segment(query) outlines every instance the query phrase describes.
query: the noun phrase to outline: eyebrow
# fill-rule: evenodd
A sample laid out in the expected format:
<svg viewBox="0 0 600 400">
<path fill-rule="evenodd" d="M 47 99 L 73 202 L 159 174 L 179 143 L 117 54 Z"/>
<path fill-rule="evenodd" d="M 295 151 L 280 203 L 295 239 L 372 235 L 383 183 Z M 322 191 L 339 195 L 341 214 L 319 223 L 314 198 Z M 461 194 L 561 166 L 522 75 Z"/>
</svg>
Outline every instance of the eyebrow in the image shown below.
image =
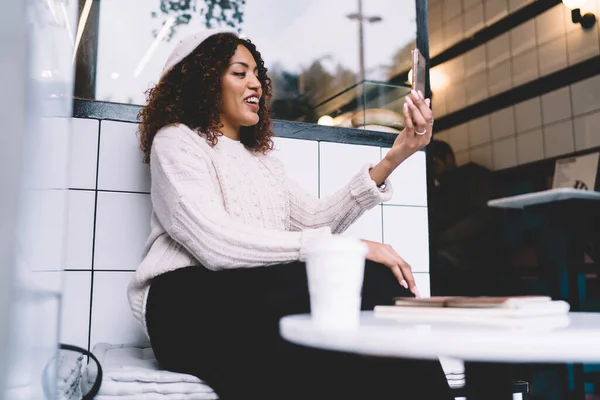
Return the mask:
<svg viewBox="0 0 600 400">
<path fill-rule="evenodd" d="M 239 64 L 249 69 L 250 68 L 249 64 L 245 63 L 247 62 L 235 61 L 237 62 L 232 62 L 231 65 Z M 258 70 L 258 66 L 257 65 L 254 69 L 255 71 Z"/>
</svg>

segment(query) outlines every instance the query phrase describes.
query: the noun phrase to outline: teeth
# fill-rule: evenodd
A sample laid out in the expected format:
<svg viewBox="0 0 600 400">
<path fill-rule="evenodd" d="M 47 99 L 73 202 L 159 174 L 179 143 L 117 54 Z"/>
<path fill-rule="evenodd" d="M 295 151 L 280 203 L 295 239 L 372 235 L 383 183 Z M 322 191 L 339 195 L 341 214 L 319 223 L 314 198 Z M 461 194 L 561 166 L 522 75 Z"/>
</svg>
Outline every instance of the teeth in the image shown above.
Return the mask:
<svg viewBox="0 0 600 400">
<path fill-rule="evenodd" d="M 258 104 L 259 102 L 259 101 L 258 97 L 252 97 L 245 99 L 246 102 L 251 103 Z"/>
</svg>

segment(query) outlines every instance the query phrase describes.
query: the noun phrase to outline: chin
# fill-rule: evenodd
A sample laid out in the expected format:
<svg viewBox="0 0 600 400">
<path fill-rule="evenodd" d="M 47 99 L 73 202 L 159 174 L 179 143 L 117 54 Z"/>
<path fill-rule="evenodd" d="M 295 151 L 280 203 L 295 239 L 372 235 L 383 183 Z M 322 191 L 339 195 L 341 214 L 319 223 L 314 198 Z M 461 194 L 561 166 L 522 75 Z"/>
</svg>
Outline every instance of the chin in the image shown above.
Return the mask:
<svg viewBox="0 0 600 400">
<path fill-rule="evenodd" d="M 260 121 L 260 117 L 256 114 L 251 115 L 253 116 L 247 116 L 240 125 L 248 127 L 256 125 Z"/>
</svg>

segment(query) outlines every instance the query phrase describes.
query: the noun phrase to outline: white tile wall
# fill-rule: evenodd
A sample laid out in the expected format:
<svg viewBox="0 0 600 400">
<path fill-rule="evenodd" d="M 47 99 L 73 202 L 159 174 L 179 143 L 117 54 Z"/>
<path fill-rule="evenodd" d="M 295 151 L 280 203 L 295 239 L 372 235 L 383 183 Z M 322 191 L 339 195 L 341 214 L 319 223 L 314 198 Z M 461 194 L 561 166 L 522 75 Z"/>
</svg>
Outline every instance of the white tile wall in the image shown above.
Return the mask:
<svg viewBox="0 0 600 400">
<path fill-rule="evenodd" d="M 88 348 L 89 323 L 91 295 L 91 283 L 92 271 L 68 271 L 64 273 L 62 303 L 61 317 L 60 336 L 61 342 L 71 344 L 85 348 Z"/>
<path fill-rule="evenodd" d="M 35 189 L 47 189 L 51 190 L 58 189 L 63 189 L 68 187 L 68 167 L 70 120 L 67 118 L 62 118 L 48 117 L 50 118 L 33 119 L 32 123 L 37 125 L 32 130 L 31 134 L 24 137 L 25 144 L 28 148 L 28 167 L 24 172 L 28 188 Z"/>
<path fill-rule="evenodd" d="M 387 204 L 400 205 L 427 206 L 426 162 L 426 156 L 425 152 L 417 152 L 401 164 L 394 172 L 390 178 L 394 191 L 392 198 Z M 382 149 L 382 157 L 385 157 L 389 149 Z"/>
<path fill-rule="evenodd" d="M 136 133 L 138 124 L 109 121 L 102 121 L 99 155 L 98 190 L 110 190 L 149 193 L 150 187 L 149 168 L 142 161 L 143 155 L 139 147 Z"/>
<path fill-rule="evenodd" d="M 382 242 L 383 238 L 382 225 L 382 206 L 378 205 L 372 209 L 367 211 L 350 227 L 344 232 L 344 235 L 378 242 Z"/>
<path fill-rule="evenodd" d="M 62 269 L 64 264 L 64 255 L 66 251 L 66 243 L 64 239 L 66 234 L 68 221 L 67 215 L 68 209 L 68 190 L 29 190 L 21 201 L 26 212 L 22 215 L 23 220 L 19 227 L 18 237 L 26 240 L 27 248 L 23 249 L 20 260 L 29 271 L 58 271 Z"/>
<path fill-rule="evenodd" d="M 76 118 L 71 120 L 72 127 L 70 161 L 70 188 L 96 190 L 96 176 L 98 153 L 99 120 L 91 119 L 82 119 Z"/>
<path fill-rule="evenodd" d="M 120 343 L 147 341 L 133 317 L 126 298 L 127 285 L 139 263 L 142 249 L 148 236 L 151 208 L 145 171 L 142 167 L 135 137 L 135 125 L 123 123 L 73 119 L 75 140 L 85 155 L 74 155 L 79 173 L 71 176 L 71 187 L 77 189 L 68 191 L 67 268 L 65 275 L 61 341 L 87 347 L 89 338 L 91 346 L 101 341 Z M 394 196 L 387 206 L 379 205 L 367 211 L 345 234 L 376 241 L 385 241 L 393 245 L 413 266 L 421 295 L 430 295 L 429 280 L 427 223 L 426 158 L 424 152 L 419 152 L 404 162 L 390 178 L 395 192 Z M 377 147 L 336 144 L 284 138 L 275 138 L 276 151 L 273 155 L 282 161 L 288 175 L 316 197 L 321 190 L 321 196 L 326 196 L 345 184 L 366 162 L 377 163 L 389 150 Z M 98 161 L 98 189 L 96 190 L 96 165 Z M 466 130 L 461 137 L 468 142 Z"/>
<path fill-rule="evenodd" d="M 384 242 L 392 246 L 398 254 L 406 260 L 411 266 L 413 271 L 418 272 L 429 272 L 429 243 L 427 207 L 404 207 L 388 205 L 383 205 L 383 222 Z"/>
<path fill-rule="evenodd" d="M 149 194 L 98 192 L 94 260 L 94 269 L 105 270 L 135 270 L 140 262 L 142 250 L 150 232 L 151 203 Z"/>
<path fill-rule="evenodd" d="M 90 339 L 91 346 L 99 342 L 118 343 L 146 343 L 147 339 L 138 323 L 133 316 L 127 298 L 127 286 L 132 276 L 133 272 L 109 272 L 101 271 L 94 273 L 92 296 Z"/>
<path fill-rule="evenodd" d="M 92 266 L 92 260 L 94 233 L 94 220 L 96 191 L 71 190 L 68 195 L 69 197 L 67 235 L 67 248 L 65 267 L 66 269 L 91 270 Z"/>
<path fill-rule="evenodd" d="M 354 176 L 360 171 L 358 170 L 368 163 L 376 164 L 381 158 L 381 151 L 379 147 L 355 145 L 349 145 L 337 143 L 320 142 L 320 192 L 321 198 L 332 194 L 337 190 L 342 187 Z"/>
<path fill-rule="evenodd" d="M 438 118 L 503 92 L 600 54 L 600 27 L 598 23 L 591 30 L 583 30 L 580 25 L 572 24 L 570 11 L 561 3 L 531 20 L 524 23 L 455 59 L 435 67 L 435 72 L 443 73 L 448 79 L 443 87 L 432 78 L 433 104 L 434 114 Z M 574 151 L 598 146 L 597 113 L 600 108 L 600 75 L 572 85 L 465 123 L 468 136 L 468 147 L 464 148 L 464 126 L 454 127 L 436 134 L 439 139 L 448 141 L 454 148 L 458 162 L 474 161 L 496 169 L 509 167 L 548 157 L 553 157 Z M 450 32 L 457 37 L 467 37 L 483 27 L 532 2 L 534 0 L 463 0 L 462 14 L 458 14 L 453 1 L 441 0 L 435 3 L 434 24 L 430 25 L 430 47 L 438 53 L 446 48 L 452 40 L 443 37 Z M 600 9 L 599 0 L 588 0 L 581 10 L 597 13 Z M 463 33 L 457 31 L 453 21 L 459 21 L 462 15 Z M 447 10 L 445 19 L 439 16 L 439 10 Z"/>
<path fill-rule="evenodd" d="M 287 176 L 295 181 L 310 194 L 317 197 L 319 188 L 319 146 L 318 142 L 305 140 L 282 138 L 274 138 L 275 145 L 275 149 L 272 155 L 280 160 L 284 166 Z"/>
<path fill-rule="evenodd" d="M 423 297 L 431 297 L 430 278 L 430 273 L 415 273 L 413 274 L 415 281 L 415 283 L 422 298 Z"/>
</svg>

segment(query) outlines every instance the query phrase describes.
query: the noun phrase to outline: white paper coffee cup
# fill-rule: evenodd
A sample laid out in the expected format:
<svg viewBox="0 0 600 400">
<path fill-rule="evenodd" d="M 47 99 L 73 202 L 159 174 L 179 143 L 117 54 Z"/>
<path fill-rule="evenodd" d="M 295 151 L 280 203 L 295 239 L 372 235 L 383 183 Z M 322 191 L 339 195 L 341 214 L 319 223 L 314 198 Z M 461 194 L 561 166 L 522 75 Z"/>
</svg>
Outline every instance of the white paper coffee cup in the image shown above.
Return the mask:
<svg viewBox="0 0 600 400">
<path fill-rule="evenodd" d="M 361 301 L 361 294 L 364 277 L 365 257 L 368 251 L 367 245 L 358 239 L 340 236 L 334 236 L 324 239 L 317 239 L 308 245 L 307 252 L 307 273 L 311 307 L 311 316 L 314 324 L 324 329 L 347 329 L 357 327 L 359 322 Z"/>
</svg>

